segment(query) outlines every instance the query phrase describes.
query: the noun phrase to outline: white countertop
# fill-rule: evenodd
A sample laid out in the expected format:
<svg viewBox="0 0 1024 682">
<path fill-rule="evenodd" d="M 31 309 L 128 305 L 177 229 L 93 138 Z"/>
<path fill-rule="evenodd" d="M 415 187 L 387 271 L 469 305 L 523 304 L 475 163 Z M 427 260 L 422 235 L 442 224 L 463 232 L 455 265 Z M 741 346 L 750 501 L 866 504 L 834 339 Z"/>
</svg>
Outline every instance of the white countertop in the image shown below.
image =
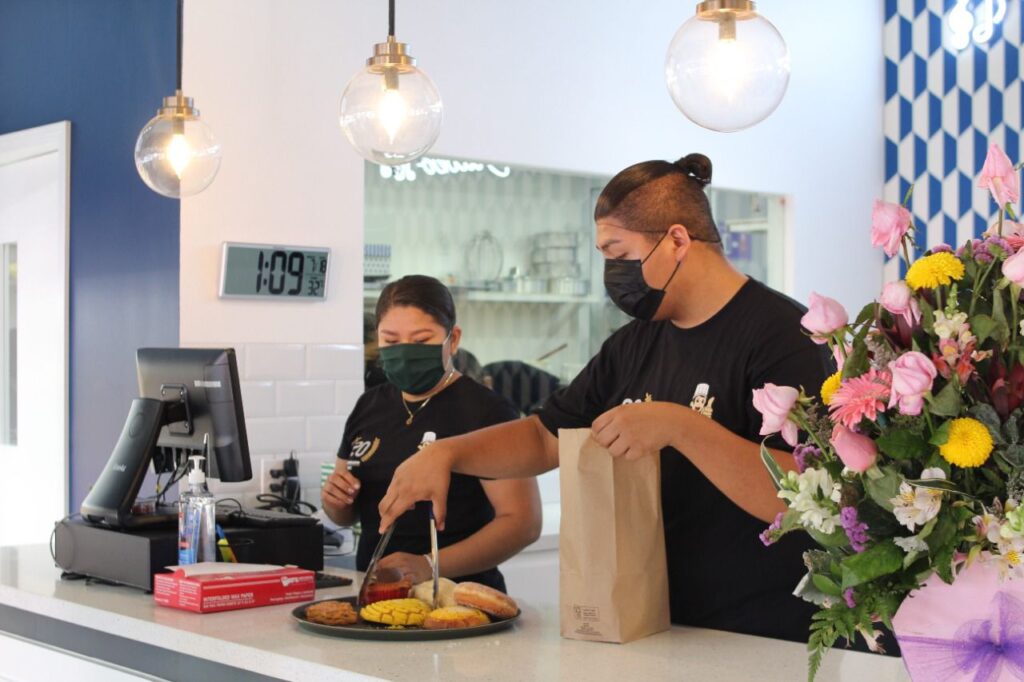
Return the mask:
<svg viewBox="0 0 1024 682">
<path fill-rule="evenodd" d="M 0 604 L 88 627 L 157 647 L 179 651 L 241 669 L 289 680 L 406 680 L 418 682 L 506 681 L 699 680 L 703 682 L 749 680 L 806 680 L 806 650 L 804 645 L 724 632 L 679 627 L 625 646 L 560 639 L 557 610 L 550 607 L 538 609 L 523 603 L 521 622 L 508 631 L 483 637 L 434 642 L 368 642 L 334 638 L 302 631 L 289 617 L 294 604 L 201 615 L 155 606 L 151 596 L 135 589 L 61 581 L 45 546 L 0 547 Z M 909 679 L 900 660 L 847 651 L 833 651 L 827 656 L 818 681 L 903 682 Z M 318 591 L 317 599 L 352 594 L 352 587 Z"/>
</svg>

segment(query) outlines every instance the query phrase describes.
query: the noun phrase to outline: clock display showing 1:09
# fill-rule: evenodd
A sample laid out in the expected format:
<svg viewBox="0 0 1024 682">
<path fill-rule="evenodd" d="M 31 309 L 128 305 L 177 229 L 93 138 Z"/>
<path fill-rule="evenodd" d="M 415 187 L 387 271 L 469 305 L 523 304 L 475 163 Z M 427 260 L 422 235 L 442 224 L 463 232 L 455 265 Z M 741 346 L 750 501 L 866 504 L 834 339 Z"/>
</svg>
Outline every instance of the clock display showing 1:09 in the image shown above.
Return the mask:
<svg viewBox="0 0 1024 682">
<path fill-rule="evenodd" d="M 220 296 L 227 298 L 277 298 L 283 300 L 324 300 L 326 291 L 326 282 L 329 260 L 329 249 L 316 247 L 297 247 L 293 246 L 225 243 L 222 267 Z"/>
</svg>

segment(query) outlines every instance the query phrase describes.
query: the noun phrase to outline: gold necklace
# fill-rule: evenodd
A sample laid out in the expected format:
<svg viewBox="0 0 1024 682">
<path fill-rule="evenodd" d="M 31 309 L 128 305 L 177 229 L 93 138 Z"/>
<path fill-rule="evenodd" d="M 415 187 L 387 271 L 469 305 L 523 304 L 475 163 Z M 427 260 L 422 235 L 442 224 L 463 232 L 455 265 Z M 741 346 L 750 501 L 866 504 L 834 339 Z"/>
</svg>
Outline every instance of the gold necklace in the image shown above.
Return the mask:
<svg viewBox="0 0 1024 682">
<path fill-rule="evenodd" d="M 454 367 L 449 373 L 441 387 L 438 391 L 434 393 L 421 403 L 415 411 L 411 411 L 404 397 L 404 394 L 400 394 L 403 405 L 408 415 L 408 417 L 404 424 L 411 425 L 415 416 L 429 403 L 432 398 L 446 388 L 453 377 L 455 373 Z"/>
</svg>

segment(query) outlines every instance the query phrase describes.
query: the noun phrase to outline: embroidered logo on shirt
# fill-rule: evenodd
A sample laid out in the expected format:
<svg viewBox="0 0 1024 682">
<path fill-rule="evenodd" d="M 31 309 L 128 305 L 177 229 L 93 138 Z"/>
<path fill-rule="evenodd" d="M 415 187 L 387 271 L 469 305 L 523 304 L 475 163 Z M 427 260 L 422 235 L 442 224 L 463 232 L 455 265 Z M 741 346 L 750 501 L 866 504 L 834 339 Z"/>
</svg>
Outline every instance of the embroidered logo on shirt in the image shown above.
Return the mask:
<svg viewBox="0 0 1024 682">
<path fill-rule="evenodd" d="M 694 395 L 689 406 L 695 411 L 706 417 L 712 418 L 713 413 L 714 397 L 709 397 L 710 386 L 704 382 L 697 385 Z"/>
<path fill-rule="evenodd" d="M 646 392 L 644 399 L 633 399 L 627 398 L 623 400 L 622 405 L 632 404 L 647 403 L 654 401 L 651 392 Z"/>
<path fill-rule="evenodd" d="M 428 431 L 424 433 L 420 443 L 418 446 L 417 450 L 421 450 L 425 447 L 431 443 L 435 442 L 437 439 L 436 432 Z"/>
<path fill-rule="evenodd" d="M 376 437 L 371 441 L 366 440 L 359 436 L 353 439 L 349 457 L 351 459 L 358 459 L 365 463 L 368 460 L 377 452 L 380 444 L 380 438 Z"/>
</svg>

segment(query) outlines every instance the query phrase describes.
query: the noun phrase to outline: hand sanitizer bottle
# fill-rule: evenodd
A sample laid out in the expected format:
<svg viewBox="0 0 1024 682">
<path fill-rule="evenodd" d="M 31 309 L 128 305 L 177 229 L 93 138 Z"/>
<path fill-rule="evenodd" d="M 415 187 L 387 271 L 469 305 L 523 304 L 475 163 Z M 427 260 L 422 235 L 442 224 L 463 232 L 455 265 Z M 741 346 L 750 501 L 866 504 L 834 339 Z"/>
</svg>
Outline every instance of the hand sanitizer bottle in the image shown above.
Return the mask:
<svg viewBox="0 0 1024 682">
<path fill-rule="evenodd" d="M 192 462 L 192 468 L 188 477 L 189 490 L 181 496 L 179 503 L 179 565 L 183 565 L 216 560 L 216 503 L 214 495 L 207 489 L 204 468 L 204 456 L 196 455 L 189 458 Z"/>
</svg>

